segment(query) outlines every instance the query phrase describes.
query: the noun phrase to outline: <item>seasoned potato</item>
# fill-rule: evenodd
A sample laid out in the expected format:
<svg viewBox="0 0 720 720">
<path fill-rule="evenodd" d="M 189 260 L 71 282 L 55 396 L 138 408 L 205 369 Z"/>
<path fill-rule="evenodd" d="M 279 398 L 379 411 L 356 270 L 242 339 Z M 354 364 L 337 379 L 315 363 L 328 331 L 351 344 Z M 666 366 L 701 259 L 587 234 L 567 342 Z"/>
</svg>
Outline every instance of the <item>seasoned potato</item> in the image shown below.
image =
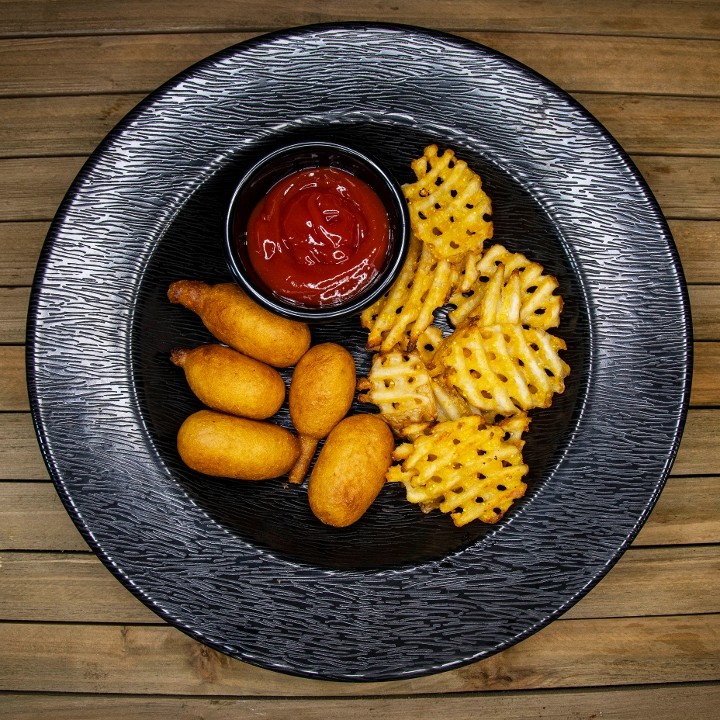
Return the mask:
<svg viewBox="0 0 720 720">
<path fill-rule="evenodd" d="M 173 303 L 179 304 L 196 313 L 215 338 L 244 354 L 276 367 L 287 367 L 296 363 L 307 350 L 310 344 L 310 332 L 307 325 L 281 317 L 257 305 L 234 283 L 211 285 L 195 280 L 179 280 L 171 284 L 168 291 L 168 298 Z"/>
<path fill-rule="evenodd" d="M 320 453 L 309 480 L 308 493 L 310 507 L 315 516 L 324 523 L 336 527 L 345 527 L 357 521 L 371 505 L 384 485 L 386 473 L 391 464 L 394 447 L 393 435 L 386 423 L 376 415 L 361 414 L 345 418 L 331 431 Z"/>
<path fill-rule="evenodd" d="M 177 445 L 180 456 L 185 464 L 192 469 L 207 475 L 245 480 L 260 480 L 274 478 L 287 473 L 294 463 L 299 453 L 298 441 L 292 433 L 285 429 L 272 424 L 233 416 L 209 410 L 200 410 L 187 418 L 178 432 Z"/>
<path fill-rule="evenodd" d="M 276 413 L 284 401 L 285 393 L 285 384 L 279 373 L 269 366 L 232 349 L 218 344 L 206 344 L 190 350 L 178 349 L 171 351 L 171 361 L 183 369 L 189 386 L 194 393 L 205 405 L 222 412 L 254 419 L 265 419 Z"/>
<path fill-rule="evenodd" d="M 291 483 L 302 483 L 315 451 L 318 441 L 326 436 L 347 413 L 353 401 L 356 383 L 356 372 L 354 360 L 348 351 L 335 343 L 324 343 L 312 347 L 300 360 L 294 370 L 289 390 L 289 407 L 292 421 L 300 437 L 301 454 L 289 477 Z"/>
</svg>

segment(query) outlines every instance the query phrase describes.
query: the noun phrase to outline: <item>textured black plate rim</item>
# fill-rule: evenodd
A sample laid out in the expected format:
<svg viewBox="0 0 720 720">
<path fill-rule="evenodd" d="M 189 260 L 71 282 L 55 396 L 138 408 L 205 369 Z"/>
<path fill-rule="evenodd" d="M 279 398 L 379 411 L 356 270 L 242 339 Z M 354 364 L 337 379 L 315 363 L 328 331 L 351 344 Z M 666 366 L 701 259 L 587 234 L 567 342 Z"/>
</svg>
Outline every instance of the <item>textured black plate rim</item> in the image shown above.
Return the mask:
<svg viewBox="0 0 720 720">
<path fill-rule="evenodd" d="M 38 392 L 36 367 L 39 293 L 47 266 L 51 258 L 55 233 L 66 221 L 73 204 L 75 191 L 103 152 L 105 145 L 131 125 L 133 119 L 152 106 L 157 98 L 210 61 L 233 56 L 239 48 L 263 44 L 274 38 L 291 38 L 335 28 L 383 28 L 432 37 L 448 42 L 450 35 L 404 26 L 381 24 L 345 23 L 341 25 L 322 25 L 273 33 L 234 46 L 198 63 L 165 84 L 137 106 L 88 160 L 63 202 L 49 233 L 38 267 L 31 300 L 28 322 L 28 375 L 33 419 L 44 458 L 64 504 L 85 539 L 107 565 L 126 586 L 159 614 L 192 636 L 213 647 L 263 666 L 299 675 L 332 679 L 373 680 L 416 676 L 447 669 L 471 662 L 508 647 L 530 635 L 566 610 L 591 588 L 605 574 L 631 542 L 649 514 L 663 486 L 675 456 L 687 410 L 690 386 L 691 350 L 691 335 L 688 298 L 684 283 L 680 286 L 683 296 L 682 318 L 688 343 L 686 350 L 685 376 L 681 391 L 682 409 L 678 415 L 673 439 L 668 451 L 664 467 L 657 480 L 651 497 L 622 544 L 599 573 L 595 574 L 572 598 L 536 623 L 509 638 L 497 648 L 436 665 L 431 664 L 386 676 L 377 672 L 369 675 L 340 673 L 317 673 L 310 670 L 239 653 L 236 648 L 191 627 L 183 625 L 165 608 L 155 603 L 115 562 L 96 541 L 91 528 L 66 487 L 48 438 L 42 412 L 43 396 Z M 549 90 L 560 93 L 591 121 L 596 122 L 582 107 L 551 83 L 516 61 L 467 40 L 452 37 L 453 43 L 498 57 L 532 75 Z M 655 222 L 665 227 L 665 237 L 670 238 L 669 231 L 652 195 L 634 166 L 617 144 L 608 135 L 607 140 L 617 155 L 623 158 L 626 166 L 648 203 L 655 207 Z M 681 272 L 676 247 L 670 242 L 670 248 L 677 270 Z"/>
</svg>

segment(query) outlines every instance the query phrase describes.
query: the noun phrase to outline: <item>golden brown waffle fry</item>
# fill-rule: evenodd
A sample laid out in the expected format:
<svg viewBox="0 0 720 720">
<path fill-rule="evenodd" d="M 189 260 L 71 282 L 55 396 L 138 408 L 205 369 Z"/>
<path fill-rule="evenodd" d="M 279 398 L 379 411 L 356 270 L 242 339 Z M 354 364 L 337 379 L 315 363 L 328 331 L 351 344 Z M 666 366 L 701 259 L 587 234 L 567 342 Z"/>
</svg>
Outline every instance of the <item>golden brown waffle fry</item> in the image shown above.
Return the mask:
<svg viewBox="0 0 720 720">
<path fill-rule="evenodd" d="M 428 423 L 435 421 L 437 414 L 436 404 L 428 373 L 422 360 L 417 352 L 396 352 L 376 354 L 367 378 L 360 378 L 357 389 L 364 392 L 357 398 L 362 402 L 371 402 L 378 406 L 382 417 L 398 435 L 407 437 L 409 433 L 414 434 L 425 428 Z"/>
<path fill-rule="evenodd" d="M 388 352 L 394 349 L 409 350 L 414 349 L 421 334 L 433 323 L 435 310 L 445 304 L 459 276 L 458 270 L 445 260 L 437 260 L 427 248 L 416 238 L 412 238 L 407 258 L 399 276 L 387 294 L 362 313 L 361 322 L 369 331 L 367 349 Z"/>
<path fill-rule="evenodd" d="M 495 523 L 503 516 L 515 499 L 524 496 L 526 485 L 522 479 L 529 470 L 522 457 L 522 433 L 527 431 L 529 420 L 525 414 L 518 414 L 496 425 L 486 426 L 481 417 L 467 417 L 437 424 L 428 432 L 417 437 L 412 443 L 398 446 L 393 457 L 402 461 L 402 465 L 394 465 L 388 470 L 387 481 L 404 483 L 408 500 L 419 505 L 426 512 L 436 508 L 450 514 L 455 526 L 463 526 L 477 518 L 486 523 Z"/>
<path fill-rule="evenodd" d="M 448 313 L 448 317 L 456 328 L 469 319 L 487 318 L 481 321 L 482 325 L 494 323 L 486 317 L 502 294 L 506 302 L 510 302 L 510 293 L 515 293 L 512 309 L 518 311 L 517 319 L 507 319 L 497 316 L 495 322 L 518 322 L 525 325 L 546 330 L 558 326 L 563 306 L 563 298 L 556 293 L 559 285 L 555 277 L 545 274 L 542 265 L 531 261 L 521 253 L 513 253 L 497 243 L 487 249 L 484 255 L 473 258 L 475 265 L 466 267 L 464 277 L 459 289 L 450 298 L 449 302 L 457 308 Z M 503 269 L 503 285 L 517 274 L 518 285 L 507 289 L 498 286 L 496 276 Z M 495 294 L 488 297 L 491 289 Z"/>
<path fill-rule="evenodd" d="M 417 348 L 419 354 L 426 366 L 431 360 L 436 350 L 440 345 L 443 339 L 443 331 L 435 325 L 429 325 L 423 332 L 418 339 Z"/>
<path fill-rule="evenodd" d="M 408 202 L 413 232 L 425 243 L 436 259 L 460 262 L 466 253 L 481 251 L 484 241 L 493 235 L 491 200 L 483 190 L 480 177 L 469 168 L 466 162 L 457 158 L 451 149 L 447 149 L 439 156 L 437 146 L 433 144 L 425 148 L 423 156 L 411 164 L 417 178 L 416 182 L 404 186 L 403 191 Z"/>
<path fill-rule="evenodd" d="M 553 394 L 564 392 L 564 378 L 569 374 L 569 366 L 558 356 L 558 351 L 567 349 L 563 340 L 542 330 L 511 324 L 502 324 L 484 327 L 477 323 L 471 323 L 458 329 L 444 341 L 433 360 L 435 372 L 440 371 L 447 385 L 458 390 L 469 404 L 483 411 L 508 415 L 538 407 L 549 407 Z"/>
<path fill-rule="evenodd" d="M 437 409 L 437 421 L 455 420 L 461 417 L 477 413 L 466 401 L 455 388 L 448 387 L 442 378 L 435 379 L 431 377 L 431 387 L 435 398 Z"/>
</svg>

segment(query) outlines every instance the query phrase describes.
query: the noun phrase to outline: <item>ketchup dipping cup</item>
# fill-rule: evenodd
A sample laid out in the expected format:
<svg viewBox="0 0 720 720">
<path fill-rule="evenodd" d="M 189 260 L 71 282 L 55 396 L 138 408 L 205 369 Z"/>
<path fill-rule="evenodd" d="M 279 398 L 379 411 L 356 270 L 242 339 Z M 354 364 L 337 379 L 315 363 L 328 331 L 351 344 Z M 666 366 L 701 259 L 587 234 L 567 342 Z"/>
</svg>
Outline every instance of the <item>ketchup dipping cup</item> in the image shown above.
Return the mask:
<svg viewBox="0 0 720 720">
<path fill-rule="evenodd" d="M 259 304 L 283 316 L 309 323 L 325 322 L 359 313 L 385 293 L 398 275 L 408 249 L 410 229 L 408 210 L 401 188 L 391 175 L 369 156 L 352 147 L 329 141 L 304 141 L 281 147 L 269 153 L 248 170 L 238 184 L 231 201 L 226 221 L 225 251 L 229 267 L 239 285 Z"/>
</svg>

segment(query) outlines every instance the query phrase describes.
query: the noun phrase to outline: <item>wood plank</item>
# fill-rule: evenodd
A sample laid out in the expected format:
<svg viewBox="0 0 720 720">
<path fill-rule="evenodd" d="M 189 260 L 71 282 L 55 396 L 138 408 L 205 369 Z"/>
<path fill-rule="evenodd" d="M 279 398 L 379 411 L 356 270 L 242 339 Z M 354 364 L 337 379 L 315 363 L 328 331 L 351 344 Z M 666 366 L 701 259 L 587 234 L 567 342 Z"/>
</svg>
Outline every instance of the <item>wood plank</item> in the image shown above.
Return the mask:
<svg viewBox="0 0 720 720">
<path fill-rule="evenodd" d="M 5 552 L 0 555 L 0 617 L 3 621 L 86 622 L 136 624 L 143 623 L 159 624 L 164 622 L 148 609 L 117 580 L 93 554 Z M 720 587 L 716 581 L 720 574 L 720 556 L 717 546 L 674 548 L 631 548 L 601 582 L 583 599 L 563 616 L 567 619 L 683 615 L 720 612 Z"/>
<path fill-rule="evenodd" d="M 720 543 L 720 496 L 719 487 L 720 477 L 670 477 L 650 516 L 633 543 L 633 547 L 706 543 Z"/>
<path fill-rule="evenodd" d="M 0 196 L 6 200 L 0 207 L 0 221 L 27 220 L 50 220 L 54 217 L 59 205 L 86 159 L 86 157 L 74 157 L 34 158 L 14 158 L 0 160 Z"/>
<path fill-rule="evenodd" d="M 664 155 L 720 155 L 720 135 L 717 129 L 717 118 L 720 114 L 720 100 L 716 98 L 678 97 L 655 95 L 631 95 L 576 93 L 575 98 L 600 121 L 629 153 L 638 153 Z"/>
<path fill-rule="evenodd" d="M 144 605 L 117 580 L 94 554 L 2 553 L 0 557 L 0 618 L 4 620 L 88 623 L 92 622 L 165 624 L 162 620 Z"/>
<path fill-rule="evenodd" d="M 566 619 L 654 616 L 720 612 L 720 553 L 717 545 L 696 547 L 632 548 L 626 552 L 600 583 L 565 615 Z"/>
<path fill-rule="evenodd" d="M 720 158 L 665 157 L 651 156 L 633 156 L 632 158 L 654 194 L 666 217 L 702 220 L 720 219 Z"/>
<path fill-rule="evenodd" d="M 689 292 L 693 325 L 693 333 L 695 341 L 712 341 L 720 338 L 720 285 L 690 285 Z"/>
<path fill-rule="evenodd" d="M 670 220 L 669 225 L 679 252 L 686 279 L 688 283 L 716 283 L 720 277 L 720 222 L 714 221 L 700 221 Z"/>
<path fill-rule="evenodd" d="M 716 406 L 720 405 L 720 344 L 711 342 L 695 342 L 694 347 L 693 375 L 691 393 L 691 405 Z"/>
<path fill-rule="evenodd" d="M 105 136 L 145 95 L 141 94 L 128 94 L 52 97 L 24 97 L 0 99 L 0 152 L 3 157 L 52 156 L 67 155 L 89 155 Z"/>
<path fill-rule="evenodd" d="M 29 413 L 1 413 L 0 418 L 0 480 L 12 480 L 21 479 L 26 480 L 47 479 L 49 476 L 41 455 L 31 418 Z"/>
<path fill-rule="evenodd" d="M 674 220 L 670 219 L 669 224 L 679 251 L 686 279 L 690 283 L 715 284 L 720 276 L 720 221 L 708 221 Z M 49 227 L 49 222 L 0 222 L 0 286 L 15 285 L 29 285 L 32 281 L 39 253 Z"/>
<path fill-rule="evenodd" d="M 475 0 L 453 0 L 451 13 L 444 4 L 429 0 L 396 0 L 390 5 L 372 0 L 361 4 L 348 4 L 342 0 L 307 0 L 290 4 L 277 0 L 244 0 L 241 13 L 233 0 L 219 0 L 204 6 L 188 0 L 169 0 L 161 5 L 149 4 L 140 0 L 126 0 L 122 3 L 98 3 L 91 0 L 65 0 L 59 3 L 31 3 L 20 0 L 4 0 L 0 5 L 0 27 L 4 36 L 50 34 L 152 32 L 179 32 L 203 30 L 235 31 L 256 28 L 276 29 L 315 22 L 356 21 L 401 22 L 440 28 L 485 29 L 509 31 L 541 31 L 565 33 L 595 33 L 720 38 L 720 19 L 716 3 L 693 0 L 655 2 L 651 14 L 640 4 L 617 0 L 607 0 L 601 4 L 568 0 L 547 0 L 531 3 L 508 3 L 501 0 L 485 0 L 480 11 Z"/>
<path fill-rule="evenodd" d="M 720 677 L 720 614 L 672 617 L 556 621 L 521 643 L 486 660 L 459 669 L 423 678 L 381 683 L 337 683 L 290 677 L 235 661 L 196 642 L 174 628 L 164 626 L 47 624 L 41 623 L 0 623 L 3 674 L 0 687 L 10 691 L 138 694 L 219 695 L 348 696 L 533 689 L 614 686 L 642 684 L 717 681 Z"/>
<path fill-rule="evenodd" d="M 571 718 L 611 718 L 615 720 L 636 720 L 640 717 L 650 717 L 654 720 L 676 720 L 682 716 L 699 720 L 715 720 L 720 702 L 720 684 L 685 684 L 673 686 L 618 688 L 607 690 L 568 690 L 560 692 L 529 691 L 493 693 L 483 692 L 465 695 L 435 695 L 423 697 L 404 697 L 309 699 L 275 697 L 246 699 L 238 698 L 77 696 L 61 694 L 32 695 L 9 693 L 0 695 L 0 700 L 6 713 L 14 720 L 34 720 L 48 716 L 55 720 L 128 720 L 237 720 L 241 718 L 272 718 L 276 720 L 324 720 L 343 717 L 352 720 L 379 718 L 386 720 L 445 720 L 490 717 L 500 720 L 567 720 Z"/>
<path fill-rule="evenodd" d="M 0 418 L 0 466 L 2 474 L 0 479 L 11 480 L 42 480 L 48 477 L 35 436 L 30 415 L 25 413 L 1 413 Z M 672 470 L 673 475 L 691 475 L 696 474 L 713 475 L 720 474 L 720 454 L 716 453 L 717 439 L 720 434 L 720 412 L 709 409 L 690 409 L 684 433 L 678 454 Z"/>
<path fill-rule="evenodd" d="M 16 344 L 25 342 L 26 323 L 30 293 L 30 289 L 26 287 L 0 287 L 0 344 Z"/>
<path fill-rule="evenodd" d="M 90 551 L 61 502 L 51 482 L 16 482 L 6 481 L 0 483 L 0 548 L 14 550 L 37 550 Z"/>
<path fill-rule="evenodd" d="M 0 411 L 25 411 L 29 409 L 29 404 L 25 374 L 25 349 L 21 346 L 0 346 L 0 367 L 3 371 L 0 375 Z"/>
<path fill-rule="evenodd" d="M 0 287 L 27 285 L 32 283 L 39 255 L 49 226 L 48 222 L 0 222 Z"/>
<path fill-rule="evenodd" d="M 633 158 L 653 191 L 666 216 L 682 218 L 688 220 L 707 220 L 720 219 L 720 158 L 702 158 L 641 156 Z M 0 221 L 32 221 L 52 219 L 62 199 L 84 162 L 84 157 L 66 157 L 36 158 L 14 158 L 0 159 L 0 194 L 8 200 L 0 208 Z"/>
<path fill-rule="evenodd" d="M 71 155 L 88 155 L 112 128 L 144 97 L 144 92 L 130 94 L 0 98 L 0 157 L 15 157 Z M 649 154 L 704 155 L 720 155 L 720 138 L 716 126 L 716 119 L 720 114 L 720 99 L 639 95 L 576 93 L 574 97 L 598 118 L 628 152 Z"/>
<path fill-rule="evenodd" d="M 526 64 L 570 92 L 595 92 L 720 97 L 720 55 L 713 40 L 697 40 L 501 32 L 463 32 L 458 35 L 494 48 Z M 6 70 L 0 78 L 0 96 L 19 96 L 148 92 L 195 62 L 236 43 L 254 37 L 256 33 L 209 33 L 82 36 L 0 40 L 0 62 Z"/>
<path fill-rule="evenodd" d="M 717 440 L 720 435 L 720 412 L 707 409 L 697 409 L 689 411 L 678 454 L 672 469 L 672 474 L 677 475 L 710 474 L 716 475 L 720 473 L 720 455 L 717 451 Z"/>
<path fill-rule="evenodd" d="M 50 482 L 7 482 L 0 482 L 0 550 L 85 551 L 89 549 L 69 517 Z M 720 543 L 720 477 L 670 477 L 652 513 L 633 543 L 633 547 Z"/>
</svg>

